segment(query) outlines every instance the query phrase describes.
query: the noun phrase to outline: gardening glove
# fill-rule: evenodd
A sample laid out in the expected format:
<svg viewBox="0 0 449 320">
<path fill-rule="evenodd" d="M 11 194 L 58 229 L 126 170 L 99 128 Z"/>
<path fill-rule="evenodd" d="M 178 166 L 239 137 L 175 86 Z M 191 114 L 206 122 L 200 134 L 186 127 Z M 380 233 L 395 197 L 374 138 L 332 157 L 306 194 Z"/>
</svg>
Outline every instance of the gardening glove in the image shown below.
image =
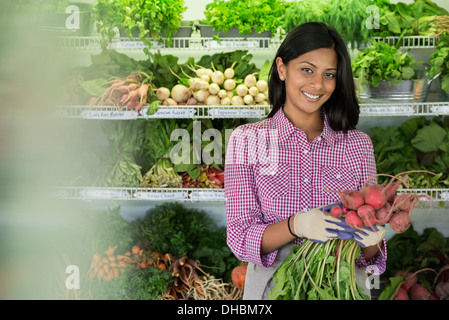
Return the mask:
<svg viewBox="0 0 449 320">
<path fill-rule="evenodd" d="M 312 241 L 316 242 L 325 243 L 326 241 L 339 237 L 335 234 L 331 233 L 326 230 L 329 229 L 335 229 L 339 231 L 344 231 L 344 229 L 331 223 L 340 221 L 336 218 L 325 215 L 322 211 L 327 212 L 334 206 L 339 204 L 334 203 L 330 205 L 325 207 L 316 208 L 306 212 L 299 212 L 294 215 L 293 226 L 293 232 L 299 237 L 303 237 L 307 238 Z"/>
<path fill-rule="evenodd" d="M 357 237 L 353 239 L 363 248 L 375 245 L 379 243 L 384 237 L 386 233 L 386 229 L 385 225 L 373 225 L 371 229 L 371 227 L 363 227 L 363 228 L 356 231 L 356 232 Z"/>
</svg>

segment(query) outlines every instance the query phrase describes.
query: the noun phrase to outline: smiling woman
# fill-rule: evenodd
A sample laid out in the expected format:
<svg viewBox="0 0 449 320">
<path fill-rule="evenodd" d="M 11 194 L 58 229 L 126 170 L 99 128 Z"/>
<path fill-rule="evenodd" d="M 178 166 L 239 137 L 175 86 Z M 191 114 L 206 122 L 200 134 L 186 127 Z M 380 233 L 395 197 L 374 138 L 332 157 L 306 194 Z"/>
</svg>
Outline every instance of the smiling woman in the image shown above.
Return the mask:
<svg viewBox="0 0 449 320">
<path fill-rule="evenodd" d="M 225 188 L 227 223 L 227 243 L 238 259 L 248 262 L 243 299 L 267 299 L 273 284 L 272 276 L 291 251 L 293 246 L 302 244 L 307 240 L 324 243 L 332 239 L 356 239 L 362 243 L 361 256 L 357 263 L 363 279 L 366 268 L 382 273 L 385 269 L 385 252 L 379 252 L 378 241 L 384 238 L 385 228 L 381 226 L 375 235 L 371 229 L 365 228 L 363 234 L 349 228 L 345 221 L 322 213 L 340 200 L 338 194 L 326 192 L 327 188 L 342 191 L 348 188 L 360 190 L 367 179 L 376 173 L 372 142 L 368 135 L 355 129 L 359 118 L 359 106 L 356 99 L 350 58 L 343 40 L 337 32 L 321 23 L 312 22 L 300 25 L 289 33 L 279 48 L 270 70 L 269 85 L 269 99 L 274 108 L 265 120 L 243 125 L 234 130 L 228 142 L 225 167 Z"/>
</svg>

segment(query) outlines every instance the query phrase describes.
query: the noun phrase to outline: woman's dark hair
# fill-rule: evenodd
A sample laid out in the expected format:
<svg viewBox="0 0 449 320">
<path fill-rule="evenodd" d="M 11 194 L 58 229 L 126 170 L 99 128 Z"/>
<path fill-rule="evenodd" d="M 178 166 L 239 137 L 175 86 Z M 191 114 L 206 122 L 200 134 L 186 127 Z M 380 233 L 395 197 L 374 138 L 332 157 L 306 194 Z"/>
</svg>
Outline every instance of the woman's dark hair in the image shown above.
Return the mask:
<svg viewBox="0 0 449 320">
<path fill-rule="evenodd" d="M 279 56 L 286 66 L 290 60 L 311 51 L 322 48 L 332 48 L 336 51 L 338 60 L 336 80 L 336 87 L 332 95 L 323 105 L 330 126 L 333 130 L 347 132 L 348 130 L 355 129 L 359 119 L 360 108 L 356 97 L 350 57 L 345 42 L 335 29 L 329 27 L 323 23 L 315 22 L 309 22 L 300 25 L 290 31 L 278 49 L 270 70 L 270 74 L 268 83 L 269 87 L 269 98 L 273 107 L 268 117 L 272 117 L 282 106 L 285 102 L 286 96 L 286 91 L 284 81 L 281 81 L 277 70 L 276 60 Z"/>
</svg>

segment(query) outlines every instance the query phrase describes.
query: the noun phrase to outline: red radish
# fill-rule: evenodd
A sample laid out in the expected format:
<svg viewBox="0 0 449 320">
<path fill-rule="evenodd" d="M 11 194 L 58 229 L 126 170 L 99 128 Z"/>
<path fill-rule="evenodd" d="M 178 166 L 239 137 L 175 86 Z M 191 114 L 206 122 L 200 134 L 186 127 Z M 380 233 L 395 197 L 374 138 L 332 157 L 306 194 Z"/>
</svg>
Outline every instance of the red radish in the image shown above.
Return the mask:
<svg viewBox="0 0 449 320">
<path fill-rule="evenodd" d="M 340 218 L 343 214 L 343 209 L 342 207 L 337 205 L 337 206 L 332 207 L 328 214 L 329 215 L 336 218 Z"/>
<path fill-rule="evenodd" d="M 407 292 L 407 291 L 400 287 L 396 293 L 394 300 L 410 300 L 409 296 Z"/>
<path fill-rule="evenodd" d="M 356 210 L 361 206 L 364 204 L 364 200 L 363 196 L 361 192 L 357 190 L 352 190 L 336 191 L 325 189 L 326 191 L 338 193 L 340 197 L 340 199 L 344 207 L 351 210 Z"/>
<path fill-rule="evenodd" d="M 375 213 L 376 223 L 380 224 L 384 224 L 388 222 L 387 218 L 389 215 L 391 208 L 391 206 L 387 201 L 384 206 L 381 208 L 377 210 L 375 210 Z"/>
<path fill-rule="evenodd" d="M 418 281 L 418 279 L 416 273 L 408 273 L 405 277 L 404 281 L 401 285 L 401 288 L 407 291 L 408 292 Z"/>
<path fill-rule="evenodd" d="M 375 212 L 374 208 L 370 205 L 365 204 L 365 205 L 360 206 L 357 210 L 357 214 L 361 219 L 364 225 L 365 226 L 369 227 L 373 225 L 375 221 Z"/>
<path fill-rule="evenodd" d="M 395 232 L 398 233 L 402 233 L 406 231 L 410 226 L 412 221 L 408 213 L 403 211 L 399 211 L 399 212 L 394 213 L 389 221 L 390 228 Z"/>
<path fill-rule="evenodd" d="M 381 185 L 377 184 L 373 184 L 366 187 L 362 190 L 362 193 L 364 197 L 364 203 L 372 206 L 375 210 L 379 209 L 384 206 L 384 205 L 387 201 L 387 196 L 385 187 Z"/>
<path fill-rule="evenodd" d="M 359 216 L 358 217 L 357 212 L 352 210 L 347 213 L 345 217 L 345 221 L 350 227 L 355 229 L 359 229 L 363 227 L 363 223 Z"/>
<path fill-rule="evenodd" d="M 393 202 L 396 195 L 397 190 L 400 185 L 405 183 L 408 178 L 408 176 L 404 176 L 394 183 L 393 184 L 389 183 L 386 187 L 387 200 L 390 204 Z"/>
<path fill-rule="evenodd" d="M 411 300 L 430 300 L 431 298 L 431 294 L 428 289 L 422 286 L 421 284 L 417 283 L 410 289 L 410 296 Z"/>
</svg>

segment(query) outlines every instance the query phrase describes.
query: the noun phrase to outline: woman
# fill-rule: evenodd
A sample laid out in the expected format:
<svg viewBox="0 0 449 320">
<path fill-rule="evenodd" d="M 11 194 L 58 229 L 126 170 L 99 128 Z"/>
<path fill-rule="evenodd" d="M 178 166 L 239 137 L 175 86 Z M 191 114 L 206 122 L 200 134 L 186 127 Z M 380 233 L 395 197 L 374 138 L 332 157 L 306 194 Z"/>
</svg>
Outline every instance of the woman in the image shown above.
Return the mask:
<svg viewBox="0 0 449 320">
<path fill-rule="evenodd" d="M 368 135 L 355 129 L 359 119 L 359 106 L 356 98 L 349 55 L 343 40 L 335 30 L 321 23 L 306 23 L 297 27 L 288 34 L 278 50 L 270 71 L 269 92 L 272 111 L 264 121 L 239 126 L 232 134 L 228 142 L 225 167 L 225 186 L 228 246 L 240 261 L 249 261 L 243 299 L 266 299 L 272 286 L 272 275 L 290 252 L 292 246 L 300 244 L 306 239 L 323 242 L 333 238 L 354 239 L 360 244 L 362 253 L 357 263 L 360 269 L 381 275 L 385 269 L 386 246 L 384 241 L 385 227 L 380 227 L 376 233 L 368 229 L 361 233 L 349 228 L 343 220 L 325 216 L 318 208 L 339 201 L 339 195 L 331 190 L 348 190 L 361 189 L 366 180 L 376 172 L 372 143 Z"/>
</svg>

